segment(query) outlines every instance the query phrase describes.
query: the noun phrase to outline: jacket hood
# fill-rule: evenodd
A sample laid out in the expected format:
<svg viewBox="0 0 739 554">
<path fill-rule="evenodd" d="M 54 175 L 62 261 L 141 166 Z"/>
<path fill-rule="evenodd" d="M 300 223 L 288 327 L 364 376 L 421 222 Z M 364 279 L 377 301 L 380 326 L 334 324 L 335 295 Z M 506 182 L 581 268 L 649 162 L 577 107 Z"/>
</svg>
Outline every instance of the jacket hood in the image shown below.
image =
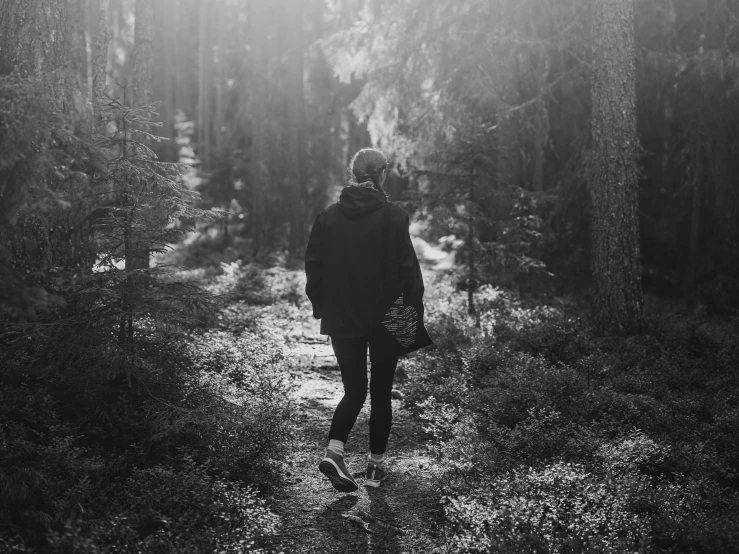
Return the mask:
<svg viewBox="0 0 739 554">
<path fill-rule="evenodd" d="M 372 188 L 361 186 L 348 186 L 343 189 L 338 203 L 338 207 L 342 214 L 350 220 L 357 219 L 363 216 L 387 205 L 388 201 L 384 194 Z"/>
</svg>

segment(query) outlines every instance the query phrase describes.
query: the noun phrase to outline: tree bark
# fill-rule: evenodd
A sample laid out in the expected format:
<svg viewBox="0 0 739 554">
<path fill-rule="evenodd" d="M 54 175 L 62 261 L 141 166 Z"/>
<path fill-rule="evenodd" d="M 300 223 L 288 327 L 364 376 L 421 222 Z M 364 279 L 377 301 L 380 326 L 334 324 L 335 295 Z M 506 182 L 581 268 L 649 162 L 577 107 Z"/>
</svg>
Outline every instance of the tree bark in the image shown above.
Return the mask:
<svg viewBox="0 0 739 554">
<path fill-rule="evenodd" d="M 593 107 L 592 119 L 593 157 L 593 170 L 591 186 L 592 214 L 593 318 L 598 333 L 604 334 L 640 332 L 642 322 L 642 302 L 638 207 L 634 18 L 634 0 L 594 0 L 594 50 L 592 91 Z"/>
<path fill-rule="evenodd" d="M 287 115 L 289 144 L 288 146 L 291 184 L 289 188 L 290 220 L 289 252 L 292 257 L 302 256 L 305 234 L 303 215 L 306 192 L 305 157 L 305 125 L 303 29 L 304 19 L 304 0 L 291 0 L 290 13 L 287 32 L 289 69 Z"/>
</svg>

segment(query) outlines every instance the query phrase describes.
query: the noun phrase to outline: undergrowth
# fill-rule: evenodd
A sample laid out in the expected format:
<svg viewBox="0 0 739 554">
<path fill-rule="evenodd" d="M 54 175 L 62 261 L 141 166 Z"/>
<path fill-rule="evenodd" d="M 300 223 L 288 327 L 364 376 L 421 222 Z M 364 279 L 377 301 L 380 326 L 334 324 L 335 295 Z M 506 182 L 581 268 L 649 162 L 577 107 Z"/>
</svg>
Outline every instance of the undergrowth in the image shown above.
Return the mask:
<svg viewBox="0 0 739 554">
<path fill-rule="evenodd" d="M 291 388 L 278 331 L 280 322 L 296 308 L 293 273 L 235 263 L 218 272 L 208 285 L 220 303 L 217 311 L 191 326 L 162 325 L 145 318 L 136 321 L 135 344 L 121 344 L 113 326 L 37 322 L 3 329 L 0 353 L 0 545 L 1 552 L 149 553 L 182 552 L 272 552 L 281 523 L 264 499 L 281 479 L 278 468 L 291 437 L 294 406 L 286 399 Z"/>
<path fill-rule="evenodd" d="M 737 374 L 739 320 L 707 321 L 666 313 L 649 313 L 645 332 L 639 336 L 605 339 L 596 338 L 572 305 L 561 301 L 548 306 L 534 305 L 495 287 L 483 286 L 477 296 L 478 319 L 467 315 L 466 294 L 455 290 L 449 277 L 438 276 L 427 283 L 427 324 L 438 347 L 411 357 L 402 364 L 403 387 L 410 406 L 424 420 L 431 450 L 444 469 L 440 481 L 446 524 L 446 552 L 462 553 L 485 552 L 739 552 L 739 524 L 733 514 L 739 513 L 739 378 Z"/>
</svg>

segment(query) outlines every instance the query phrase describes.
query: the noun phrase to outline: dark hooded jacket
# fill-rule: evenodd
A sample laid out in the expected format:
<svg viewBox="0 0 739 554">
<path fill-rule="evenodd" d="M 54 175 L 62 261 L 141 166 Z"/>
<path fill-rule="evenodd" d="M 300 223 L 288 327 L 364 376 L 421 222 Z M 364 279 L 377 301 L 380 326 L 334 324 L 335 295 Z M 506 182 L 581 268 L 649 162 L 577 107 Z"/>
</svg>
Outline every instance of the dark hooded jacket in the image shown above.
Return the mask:
<svg viewBox="0 0 739 554">
<path fill-rule="evenodd" d="M 322 211 L 315 220 L 306 251 L 305 265 L 307 277 L 306 292 L 313 306 L 313 316 L 321 319 L 321 334 L 342 337 L 371 336 L 383 314 L 400 292 L 404 294 L 406 304 L 416 306 L 422 317 L 424 287 L 419 264 L 409 236 L 409 216 L 403 209 L 387 200 L 384 194 L 372 188 L 360 186 L 349 186 L 343 189 L 339 201 Z M 388 273 L 395 273 L 397 287 L 388 287 Z M 389 247 L 395 248 L 393 257 L 383 250 Z M 390 268 L 390 260 L 397 265 Z"/>
</svg>

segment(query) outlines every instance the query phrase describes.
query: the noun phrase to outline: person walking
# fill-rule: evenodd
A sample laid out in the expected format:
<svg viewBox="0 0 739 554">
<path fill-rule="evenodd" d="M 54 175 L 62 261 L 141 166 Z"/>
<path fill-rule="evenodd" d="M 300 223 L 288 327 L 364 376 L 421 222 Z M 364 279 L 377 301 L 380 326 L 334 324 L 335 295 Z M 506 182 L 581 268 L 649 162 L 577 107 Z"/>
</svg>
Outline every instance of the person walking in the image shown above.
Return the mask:
<svg viewBox="0 0 739 554">
<path fill-rule="evenodd" d="M 343 493 L 358 490 L 358 484 L 344 462 L 344 446 L 366 399 L 368 385 L 367 370 L 367 349 L 371 360 L 369 442 L 369 453 L 364 485 L 376 487 L 386 478 L 385 455 L 392 422 L 391 392 L 399 356 L 432 343 L 423 326 L 423 300 L 424 286 L 420 268 L 409 234 L 409 216 L 401 207 L 389 201 L 383 187 L 388 172 L 388 160 L 378 149 L 366 148 L 355 153 L 350 165 L 353 181 L 342 190 L 339 201 L 324 209 L 315 220 L 306 250 L 305 265 L 307 279 L 306 293 L 312 304 L 314 318 L 321 319 L 320 333 L 329 336 L 340 368 L 344 394 L 333 415 L 328 437 L 329 443 L 319 468 L 335 488 Z"/>
</svg>

